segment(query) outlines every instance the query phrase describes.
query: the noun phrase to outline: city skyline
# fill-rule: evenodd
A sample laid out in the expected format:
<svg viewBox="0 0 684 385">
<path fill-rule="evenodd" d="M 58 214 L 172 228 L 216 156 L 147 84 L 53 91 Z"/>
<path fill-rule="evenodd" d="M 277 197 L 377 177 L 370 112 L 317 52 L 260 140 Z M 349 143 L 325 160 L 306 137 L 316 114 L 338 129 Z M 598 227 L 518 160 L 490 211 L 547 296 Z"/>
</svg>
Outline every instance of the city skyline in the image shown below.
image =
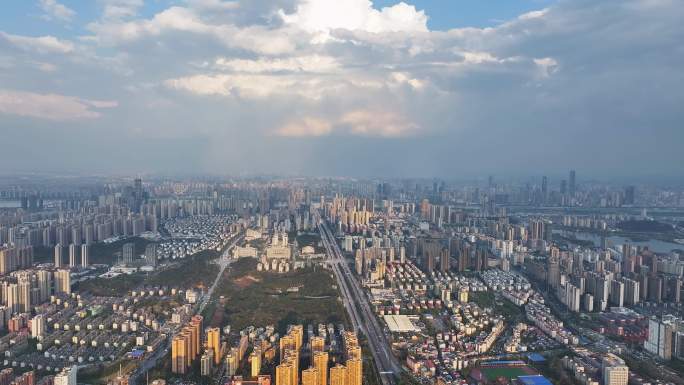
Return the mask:
<svg viewBox="0 0 684 385">
<path fill-rule="evenodd" d="M 4 0 L 0 14 L 0 348 L 0 385 L 684 385 L 684 69 L 684 0 Z"/>
<path fill-rule="evenodd" d="M 679 69 L 682 8 L 672 1 L 633 0 L 624 2 L 564 1 L 531 1 L 482 5 L 470 1 L 447 5 L 425 0 L 409 2 L 352 0 L 342 2 L 299 0 L 236 2 L 198 0 L 169 2 L 117 1 L 83 2 L 42 0 L 33 2 L 10 1 L 0 21 L 0 134 L 8 145 L 0 156 L 0 173 L 34 172 L 191 174 L 434 177 L 501 175 L 561 175 L 572 168 L 584 177 L 682 177 L 684 132 L 679 127 L 682 118 L 683 80 Z"/>
<path fill-rule="evenodd" d="M 545 175 L 533 183 L 505 183 L 506 178 L 493 175 L 472 185 L 425 178 L 418 180 L 335 178 L 180 178 L 102 177 L 0 178 L 0 344 L 12 360 L 0 363 L 0 380 L 12 385 L 91 384 L 121 385 L 150 384 L 295 385 L 437 385 L 480 384 L 534 385 L 569 384 L 574 377 L 582 385 L 646 385 L 658 382 L 683 385 L 681 363 L 684 358 L 684 249 L 684 186 L 624 185 L 587 181 L 582 173 L 569 169 L 560 183 Z"/>
</svg>

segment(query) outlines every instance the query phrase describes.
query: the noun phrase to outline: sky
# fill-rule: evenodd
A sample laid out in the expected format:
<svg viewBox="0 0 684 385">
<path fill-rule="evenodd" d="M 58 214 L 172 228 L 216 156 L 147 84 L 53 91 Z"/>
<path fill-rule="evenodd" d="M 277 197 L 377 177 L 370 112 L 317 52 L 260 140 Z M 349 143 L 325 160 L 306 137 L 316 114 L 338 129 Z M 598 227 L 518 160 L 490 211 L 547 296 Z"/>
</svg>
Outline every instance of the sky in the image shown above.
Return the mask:
<svg viewBox="0 0 684 385">
<path fill-rule="evenodd" d="M 393 0 L 5 0 L 0 15 L 0 172 L 163 173 L 440 177 L 565 174 L 570 168 L 585 176 L 654 177 L 684 178 L 684 23 L 684 8 L 679 0 L 420 0 L 400 2 Z"/>
</svg>

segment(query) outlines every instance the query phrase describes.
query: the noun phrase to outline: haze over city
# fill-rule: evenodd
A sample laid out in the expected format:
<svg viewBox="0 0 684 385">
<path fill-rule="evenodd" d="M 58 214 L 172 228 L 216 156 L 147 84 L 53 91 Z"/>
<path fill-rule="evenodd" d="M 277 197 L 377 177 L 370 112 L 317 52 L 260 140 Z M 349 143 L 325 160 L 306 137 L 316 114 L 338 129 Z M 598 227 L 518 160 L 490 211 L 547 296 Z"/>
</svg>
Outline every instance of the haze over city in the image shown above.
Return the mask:
<svg viewBox="0 0 684 385">
<path fill-rule="evenodd" d="M 293 0 L 263 1 L 188 0 L 184 1 L 101 0 L 91 1 L 4 1 L 0 15 L 0 133 L 6 145 L 0 155 L 0 171 L 115 172 L 321 175 L 452 176 L 497 174 L 563 173 L 570 166 L 588 176 L 682 176 L 684 132 L 681 127 L 684 83 L 681 70 L 684 8 L 676 0 L 580 1 L 527 0 L 523 1 L 335 1 Z"/>
<path fill-rule="evenodd" d="M 0 12 L 0 385 L 684 385 L 684 1 L 668 0 L 4 0 Z"/>
</svg>

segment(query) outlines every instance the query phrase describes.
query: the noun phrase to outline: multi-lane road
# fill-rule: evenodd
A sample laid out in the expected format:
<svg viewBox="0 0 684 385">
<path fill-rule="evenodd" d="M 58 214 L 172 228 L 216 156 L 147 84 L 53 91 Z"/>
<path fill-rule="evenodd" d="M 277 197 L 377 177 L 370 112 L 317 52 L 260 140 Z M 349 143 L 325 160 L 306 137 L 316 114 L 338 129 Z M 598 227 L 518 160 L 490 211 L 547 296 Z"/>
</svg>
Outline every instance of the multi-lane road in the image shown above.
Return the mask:
<svg viewBox="0 0 684 385">
<path fill-rule="evenodd" d="M 212 285 L 204 296 L 201 302 L 198 310 L 198 314 L 201 314 L 211 299 L 215 289 L 218 285 L 223 276 L 225 269 L 235 260 L 231 258 L 231 252 L 235 245 L 243 239 L 243 235 L 238 235 L 235 239 L 229 246 L 225 248 L 223 253 L 218 262 L 220 266 L 220 270 L 215 280 Z"/>
<path fill-rule="evenodd" d="M 319 221 L 319 231 L 328 256 L 328 262 L 335 274 L 345 307 L 351 319 L 353 329 L 362 332 L 366 337 L 383 385 L 393 385 L 397 383 L 396 377 L 401 371 L 401 366 L 393 355 L 389 343 L 381 325 L 370 307 L 368 299 L 358 281 L 353 275 L 331 231 L 323 221 Z M 219 260 L 220 270 L 215 280 L 198 305 L 198 313 L 201 313 L 210 301 L 214 291 L 221 279 L 226 268 L 231 264 L 230 251 L 243 237 L 239 236 L 229 246 L 224 249 L 224 253 Z M 133 383 L 141 379 L 144 374 L 157 364 L 158 360 L 164 358 L 170 347 L 171 333 L 169 333 L 166 343 L 151 355 L 146 358 L 131 377 Z"/>
<path fill-rule="evenodd" d="M 378 321 L 369 304 L 368 299 L 359 283 L 354 277 L 331 231 L 323 220 L 319 220 L 319 231 L 328 256 L 328 261 L 336 277 L 345 307 L 350 315 L 353 328 L 364 333 L 367 338 L 369 346 L 382 381 L 384 385 L 395 385 L 396 377 L 401 371 L 401 367 L 397 360 L 392 353 L 387 337 Z"/>
</svg>

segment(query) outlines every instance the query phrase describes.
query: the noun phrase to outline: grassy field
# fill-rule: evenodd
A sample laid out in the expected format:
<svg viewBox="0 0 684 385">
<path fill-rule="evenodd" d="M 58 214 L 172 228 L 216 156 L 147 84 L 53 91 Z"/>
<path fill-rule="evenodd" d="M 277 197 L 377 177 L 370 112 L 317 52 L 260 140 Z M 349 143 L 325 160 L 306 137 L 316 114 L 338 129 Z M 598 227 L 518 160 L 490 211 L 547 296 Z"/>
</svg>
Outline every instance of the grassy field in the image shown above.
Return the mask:
<svg viewBox="0 0 684 385">
<path fill-rule="evenodd" d="M 121 275 L 111 279 L 103 278 L 98 278 L 92 279 L 79 283 L 77 290 L 91 293 L 96 296 L 122 296 L 126 294 L 131 290 L 141 285 L 144 281 L 144 275 L 140 274 L 133 274 L 131 275 Z"/>
<path fill-rule="evenodd" d="M 334 282 L 330 272 L 322 269 L 306 269 L 284 274 L 280 274 L 256 271 L 257 260 L 244 258 L 234 263 L 226 272 L 216 292 L 216 296 L 224 296 L 223 305 L 218 305 L 216 311 L 222 311 L 222 323 L 231 325 L 236 331 L 250 325 L 259 326 L 276 325 L 282 333 L 288 324 L 299 323 L 305 324 L 323 322 L 346 323 L 346 317 L 342 303 L 338 299 L 337 291 L 333 287 Z M 297 292 L 287 290 L 297 288 Z"/>
<path fill-rule="evenodd" d="M 296 239 L 299 247 L 301 248 L 305 246 L 311 246 L 315 248 L 316 253 L 321 253 L 325 252 L 325 248 L 319 244 L 321 240 L 319 233 L 306 233 L 297 236 Z"/>
<path fill-rule="evenodd" d="M 503 314 L 506 320 L 512 324 L 520 321 L 524 319 L 524 314 L 522 308 L 514 304 L 508 300 L 498 295 L 491 291 L 484 292 L 475 292 L 469 293 L 469 301 L 474 302 L 479 306 L 483 308 L 490 307 L 494 309 L 494 314 Z"/>
<path fill-rule="evenodd" d="M 138 273 L 130 275 L 122 275 L 111 279 L 99 278 L 86 281 L 80 284 L 79 290 L 87 291 L 98 296 L 120 296 L 141 285 L 158 286 L 165 286 L 185 288 L 195 287 L 200 288 L 206 288 L 213 282 L 218 272 L 218 266 L 211 261 L 218 257 L 219 253 L 213 250 L 205 250 L 178 262 L 177 264 L 164 270 L 148 274 L 144 273 Z"/>
<path fill-rule="evenodd" d="M 219 269 L 218 265 L 212 262 L 221 255 L 214 250 L 206 250 L 195 254 L 174 267 L 169 268 L 153 275 L 150 279 L 146 280 L 146 284 L 164 286 L 162 285 L 182 287 L 209 287 L 216 277 Z"/>
</svg>

